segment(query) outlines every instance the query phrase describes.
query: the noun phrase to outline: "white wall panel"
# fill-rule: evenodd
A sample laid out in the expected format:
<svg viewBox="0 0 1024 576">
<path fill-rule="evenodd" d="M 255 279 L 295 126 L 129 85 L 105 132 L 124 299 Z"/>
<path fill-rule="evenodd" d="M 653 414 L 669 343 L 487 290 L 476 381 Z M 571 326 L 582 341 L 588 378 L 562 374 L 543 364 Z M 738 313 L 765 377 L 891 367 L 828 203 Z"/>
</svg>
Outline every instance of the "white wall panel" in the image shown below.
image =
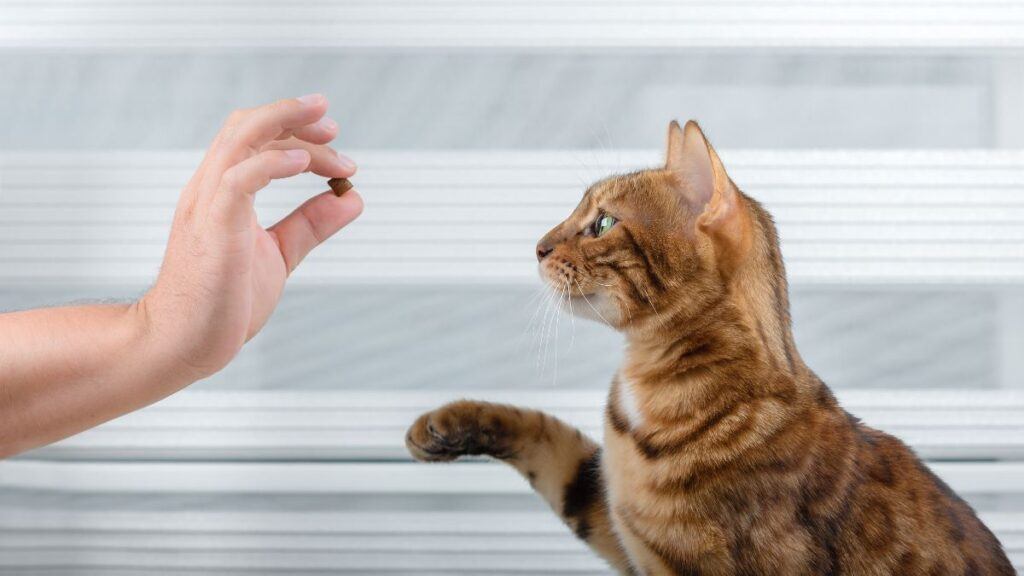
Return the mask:
<svg viewBox="0 0 1024 576">
<path fill-rule="evenodd" d="M 406 0 L 329 2 L 321 0 L 296 6 L 265 0 L 204 2 L 193 0 L 168 6 L 146 2 L 77 2 L 50 0 L 31 4 L 9 0 L 0 5 L 0 48 L 108 48 L 375 47 L 405 48 L 420 47 L 675 47 L 733 48 L 752 47 L 955 48 L 1018 48 L 1024 45 L 1024 8 L 1011 0 L 989 0 L 983 3 L 918 0 L 840 2 L 835 0 L 767 1 L 754 4 L 735 0 L 710 4 L 693 0 L 672 2 L 646 0 L 625 6 L 591 0 L 550 3 L 537 0 L 526 2 L 413 2 Z"/>
</svg>

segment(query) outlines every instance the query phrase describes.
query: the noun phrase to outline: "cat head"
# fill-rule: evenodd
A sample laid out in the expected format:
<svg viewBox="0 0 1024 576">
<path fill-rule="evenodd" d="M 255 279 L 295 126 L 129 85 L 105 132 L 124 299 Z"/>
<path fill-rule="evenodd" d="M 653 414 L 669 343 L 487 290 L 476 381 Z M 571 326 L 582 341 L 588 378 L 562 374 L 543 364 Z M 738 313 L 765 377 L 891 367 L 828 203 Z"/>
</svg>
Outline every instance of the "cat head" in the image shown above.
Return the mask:
<svg viewBox="0 0 1024 576">
<path fill-rule="evenodd" d="M 765 264 L 777 250 L 773 226 L 767 213 L 735 187 L 717 154 L 695 121 L 688 122 L 684 128 L 674 121 L 669 125 L 666 163 L 661 167 L 608 178 L 591 185 L 574 211 L 539 241 L 536 252 L 542 278 L 555 289 L 568 295 L 567 306 L 573 313 L 606 323 L 622 331 L 654 327 L 657 323 L 685 321 L 701 314 L 710 304 L 729 295 L 731 283 L 742 278 L 751 267 L 767 267 L 757 273 L 780 276 L 782 265 Z"/>
</svg>

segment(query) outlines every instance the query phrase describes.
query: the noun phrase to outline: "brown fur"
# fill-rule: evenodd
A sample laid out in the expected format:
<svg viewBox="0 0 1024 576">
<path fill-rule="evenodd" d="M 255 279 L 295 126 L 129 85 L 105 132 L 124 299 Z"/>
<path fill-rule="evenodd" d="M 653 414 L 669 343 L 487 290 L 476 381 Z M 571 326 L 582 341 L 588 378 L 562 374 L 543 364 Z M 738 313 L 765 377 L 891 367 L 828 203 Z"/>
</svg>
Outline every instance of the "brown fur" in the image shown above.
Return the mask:
<svg viewBox="0 0 1024 576">
<path fill-rule="evenodd" d="M 626 358 L 610 389 L 603 450 L 576 430 L 540 412 L 479 402 L 459 401 L 422 416 L 410 429 L 406 444 L 420 460 L 449 460 L 465 454 L 488 454 L 514 465 L 584 541 L 624 575 L 1009 575 L 1015 573 L 996 538 L 964 503 L 899 440 L 865 426 L 840 407 L 829 390 L 801 360 L 791 335 L 786 277 L 771 215 L 736 188 L 695 122 L 670 125 L 667 166 L 603 180 L 590 188 L 575 211 L 537 245 L 542 275 L 557 288 L 570 291 L 576 311 L 587 310 L 627 335 Z M 589 230 L 600 214 L 612 214 L 619 222 L 599 238 Z"/>
</svg>

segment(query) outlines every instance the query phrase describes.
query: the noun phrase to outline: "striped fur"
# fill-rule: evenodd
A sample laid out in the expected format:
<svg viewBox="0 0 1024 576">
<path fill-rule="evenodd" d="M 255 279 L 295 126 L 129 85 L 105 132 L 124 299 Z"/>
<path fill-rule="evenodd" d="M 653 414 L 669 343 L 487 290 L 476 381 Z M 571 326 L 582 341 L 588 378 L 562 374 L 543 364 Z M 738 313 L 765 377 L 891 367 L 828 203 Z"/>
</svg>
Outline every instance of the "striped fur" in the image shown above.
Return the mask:
<svg viewBox="0 0 1024 576">
<path fill-rule="evenodd" d="M 571 287 L 576 312 L 595 303 L 599 318 L 627 336 L 627 352 L 608 396 L 603 449 L 571 427 L 537 411 L 463 400 L 424 415 L 410 428 L 406 443 L 420 460 L 450 460 L 466 454 L 488 454 L 515 466 L 575 532 L 621 573 L 641 575 L 871 575 L 939 576 L 1009 575 L 1015 573 L 997 540 L 972 511 L 899 440 L 865 426 L 842 409 L 829 390 L 802 361 L 791 334 L 786 278 L 774 224 L 768 212 L 737 189 L 696 124 L 671 124 L 666 167 L 607 179 L 592 186 L 573 213 L 539 242 L 542 277 L 558 288 Z M 590 225 L 602 214 L 613 215 L 619 223 L 598 237 Z"/>
</svg>

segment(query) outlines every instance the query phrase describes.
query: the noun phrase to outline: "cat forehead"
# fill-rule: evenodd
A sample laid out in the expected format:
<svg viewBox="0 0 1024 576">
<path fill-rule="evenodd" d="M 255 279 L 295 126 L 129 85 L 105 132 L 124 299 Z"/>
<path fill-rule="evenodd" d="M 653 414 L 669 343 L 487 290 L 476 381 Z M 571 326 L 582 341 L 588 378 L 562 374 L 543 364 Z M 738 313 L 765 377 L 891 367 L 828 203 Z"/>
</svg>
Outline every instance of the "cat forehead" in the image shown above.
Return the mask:
<svg viewBox="0 0 1024 576">
<path fill-rule="evenodd" d="M 637 196 L 643 196 L 659 189 L 663 183 L 664 178 L 661 170 L 644 170 L 625 174 L 608 177 L 593 184 L 586 193 L 591 202 L 598 204 L 609 204 L 619 202 L 627 202 L 638 199 Z"/>
</svg>

